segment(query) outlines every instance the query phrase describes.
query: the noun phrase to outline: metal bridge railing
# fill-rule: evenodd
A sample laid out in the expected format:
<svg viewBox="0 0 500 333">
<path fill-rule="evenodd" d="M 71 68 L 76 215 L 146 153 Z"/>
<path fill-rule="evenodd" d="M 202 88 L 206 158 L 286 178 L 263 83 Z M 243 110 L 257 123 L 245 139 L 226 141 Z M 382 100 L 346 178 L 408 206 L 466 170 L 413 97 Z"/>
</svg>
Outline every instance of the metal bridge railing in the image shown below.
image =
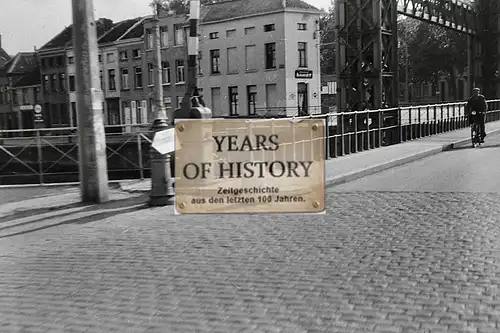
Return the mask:
<svg viewBox="0 0 500 333">
<path fill-rule="evenodd" d="M 295 119 L 323 118 L 328 125 L 325 129 L 325 157 L 328 159 L 386 146 L 466 127 L 465 102 L 417 106 L 386 109 L 309 115 L 304 117 L 295 117 Z M 79 178 L 78 165 L 78 146 L 77 127 L 65 128 L 34 129 L 22 130 L 0 130 L 0 185 L 27 184 L 38 184 L 78 182 Z M 126 125 L 106 126 L 106 148 L 108 163 L 108 175 L 110 180 L 150 178 L 150 169 L 148 153 L 152 138 L 152 133 L 149 128 L 149 123 L 139 125 Z M 312 153 L 309 149 L 310 141 L 294 143 L 284 151 L 288 156 L 299 157 Z M 489 100 L 486 122 L 500 120 L 500 100 Z M 257 153 L 252 159 L 265 158 Z"/>
<path fill-rule="evenodd" d="M 325 131 L 326 145 L 326 158 L 333 158 L 376 148 L 400 143 L 432 135 L 459 129 L 468 126 L 465 114 L 465 108 L 466 102 L 452 103 L 405 107 L 323 114 L 296 118 L 324 118 L 327 125 Z M 486 122 L 500 120 L 500 100 L 488 100 L 488 111 L 486 115 Z"/>
<path fill-rule="evenodd" d="M 78 154 L 78 143 L 77 128 L 73 127 L 61 128 L 34 129 L 20 130 L 0 130 L 0 185 L 66 183 L 79 181 Z M 149 129 L 150 124 L 140 124 L 136 125 L 105 126 L 106 140 L 106 150 L 108 162 L 108 175 L 110 180 L 133 179 L 149 177 L 150 170 L 148 152 L 151 143 L 152 133 Z"/>
</svg>

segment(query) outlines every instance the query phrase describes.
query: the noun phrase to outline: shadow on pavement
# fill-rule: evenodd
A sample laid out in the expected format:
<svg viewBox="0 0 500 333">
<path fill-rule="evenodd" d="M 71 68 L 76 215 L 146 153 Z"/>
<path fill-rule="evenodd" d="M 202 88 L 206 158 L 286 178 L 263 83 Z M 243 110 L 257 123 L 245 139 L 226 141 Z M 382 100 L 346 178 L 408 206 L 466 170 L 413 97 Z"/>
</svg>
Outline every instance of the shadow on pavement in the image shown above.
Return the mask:
<svg viewBox="0 0 500 333">
<path fill-rule="evenodd" d="M 479 146 L 477 146 L 473 148 L 471 144 L 468 144 L 464 146 L 455 147 L 454 146 L 452 150 L 456 150 L 473 149 L 477 149 L 496 148 L 500 148 L 500 144 L 488 144 L 487 142 Z"/>
<path fill-rule="evenodd" d="M 111 200 L 105 203 L 100 205 L 78 202 L 58 206 L 54 206 L 43 208 L 28 209 L 26 210 L 22 209 L 16 210 L 13 213 L 0 216 L 0 223 L 5 223 L 17 219 L 28 217 L 35 215 L 46 214 L 51 212 L 69 209 L 83 207 L 92 206 L 98 208 L 103 208 L 115 205 L 116 204 L 120 205 L 120 203 L 129 199 L 117 199 L 115 200 Z M 68 213 L 66 214 L 61 214 L 60 216 L 68 215 L 73 213 Z M 108 209 L 114 209 L 113 207 Z M 137 197 L 133 197 L 133 199 Z"/>
<path fill-rule="evenodd" d="M 49 213 L 53 211 L 70 209 L 73 208 L 84 207 L 90 205 L 85 203 L 77 202 L 79 203 L 74 203 L 58 206 L 49 207 L 24 210 L 15 210 L 13 213 L 5 215 L 2 217 L 0 217 L 0 223 L 7 222 L 17 219 L 22 218 L 28 217 L 41 214 Z"/>
<path fill-rule="evenodd" d="M 94 222 L 119 215 L 128 213 L 148 208 L 147 204 L 145 203 L 148 195 L 141 195 L 131 198 L 111 201 L 101 205 L 92 205 L 82 204 L 78 205 L 74 204 L 69 205 L 59 206 L 58 209 L 64 209 L 82 206 L 88 206 L 88 207 L 75 212 L 56 214 L 40 219 L 28 222 L 12 225 L 6 227 L 0 228 L 0 231 L 19 227 L 25 225 L 38 223 L 44 221 L 76 214 L 89 213 L 95 213 L 81 217 L 67 220 L 57 223 L 46 225 L 31 229 L 0 236 L 0 239 L 24 234 L 64 225 L 73 224 L 84 224 Z M 10 219 L 11 220 L 22 217 L 17 216 Z M 32 211 L 28 216 L 35 215 Z"/>
</svg>

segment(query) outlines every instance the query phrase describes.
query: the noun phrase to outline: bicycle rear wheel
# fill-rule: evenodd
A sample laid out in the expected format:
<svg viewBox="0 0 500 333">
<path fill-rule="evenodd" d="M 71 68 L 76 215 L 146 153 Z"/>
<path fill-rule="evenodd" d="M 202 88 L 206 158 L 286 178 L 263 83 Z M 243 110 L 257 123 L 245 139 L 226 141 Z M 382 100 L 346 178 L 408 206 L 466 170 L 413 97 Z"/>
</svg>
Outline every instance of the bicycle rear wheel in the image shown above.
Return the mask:
<svg viewBox="0 0 500 333">
<path fill-rule="evenodd" d="M 476 133 L 475 124 L 472 124 L 471 127 L 471 139 L 473 149 L 475 147 L 476 139 Z"/>
</svg>

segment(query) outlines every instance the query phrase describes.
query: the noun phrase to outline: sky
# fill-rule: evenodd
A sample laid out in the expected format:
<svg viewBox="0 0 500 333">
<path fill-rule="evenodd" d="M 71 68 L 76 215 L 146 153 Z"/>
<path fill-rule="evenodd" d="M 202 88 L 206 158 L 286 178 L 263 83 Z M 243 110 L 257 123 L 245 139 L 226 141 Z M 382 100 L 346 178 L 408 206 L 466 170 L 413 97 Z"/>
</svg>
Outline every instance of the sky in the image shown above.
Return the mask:
<svg viewBox="0 0 500 333">
<path fill-rule="evenodd" d="M 14 1 L 0 0 L 2 3 L 0 7 L 0 24 L 1 46 L 8 53 L 13 55 L 19 52 L 33 52 L 35 45 L 38 49 L 60 32 L 66 26 L 71 25 L 72 18 L 71 7 L 72 0 L 18 0 Z M 152 14 L 148 5 L 152 0 L 94 0 L 94 18 L 106 17 L 116 22 L 124 19 Z M 327 10 L 332 0 L 304 0 L 318 8 Z"/>
</svg>

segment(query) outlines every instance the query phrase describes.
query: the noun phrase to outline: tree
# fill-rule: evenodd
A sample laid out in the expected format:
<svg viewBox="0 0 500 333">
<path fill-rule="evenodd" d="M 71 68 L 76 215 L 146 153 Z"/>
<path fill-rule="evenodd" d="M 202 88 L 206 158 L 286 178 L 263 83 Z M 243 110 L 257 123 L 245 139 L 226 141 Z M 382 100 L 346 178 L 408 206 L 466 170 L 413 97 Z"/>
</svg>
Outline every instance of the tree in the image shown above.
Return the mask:
<svg viewBox="0 0 500 333">
<path fill-rule="evenodd" d="M 443 27 L 409 18 L 405 18 L 398 22 L 398 38 L 400 47 L 398 49 L 398 61 L 400 73 L 404 73 L 406 63 L 404 45 L 408 45 L 408 53 L 409 81 L 415 83 L 432 83 L 437 84 L 439 78 L 445 75 L 450 85 L 452 98 L 457 100 L 456 73 L 461 74 L 465 72 L 467 65 L 467 40 L 465 35 L 459 33 Z M 404 75 L 400 75 L 400 81 L 403 81 Z"/>
<path fill-rule="evenodd" d="M 162 10 L 166 12 L 172 12 L 176 14 L 185 14 L 189 13 L 189 0 L 153 0 L 150 4 L 150 5 L 153 9 L 158 8 L 157 5 Z"/>
<path fill-rule="evenodd" d="M 320 52 L 321 74 L 334 74 L 336 69 L 335 60 L 336 37 L 335 18 L 334 1 L 331 1 L 330 7 L 329 7 L 327 15 L 322 16 L 319 21 L 320 35 L 321 47 Z"/>
</svg>

